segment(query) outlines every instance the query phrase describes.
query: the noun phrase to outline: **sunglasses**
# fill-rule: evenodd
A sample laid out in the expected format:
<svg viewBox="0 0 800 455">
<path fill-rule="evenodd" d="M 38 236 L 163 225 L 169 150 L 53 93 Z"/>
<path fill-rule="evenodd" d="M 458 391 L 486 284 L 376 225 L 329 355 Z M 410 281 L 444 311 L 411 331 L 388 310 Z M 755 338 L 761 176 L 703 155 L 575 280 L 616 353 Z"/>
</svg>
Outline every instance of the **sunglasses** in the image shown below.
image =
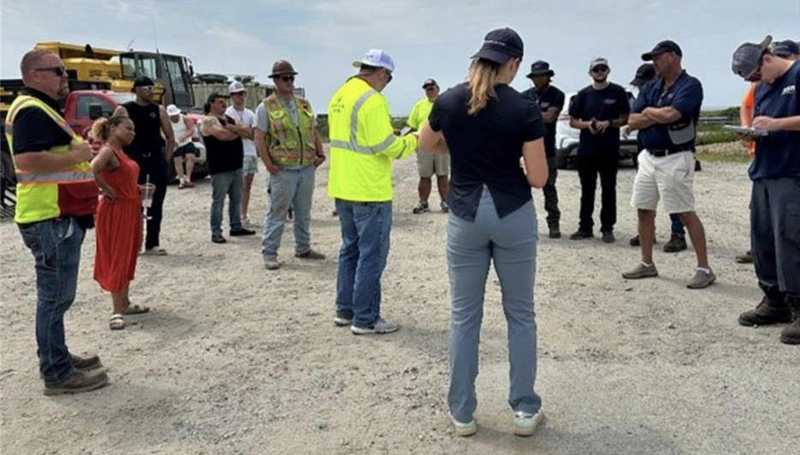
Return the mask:
<svg viewBox="0 0 800 455">
<path fill-rule="evenodd" d="M 57 77 L 62 77 L 67 74 L 66 69 L 63 67 L 59 66 L 56 66 L 52 67 L 35 68 L 34 71 L 41 72 L 50 72 L 54 73 Z"/>
<path fill-rule="evenodd" d="M 144 92 L 150 93 L 154 91 L 154 87 L 152 86 L 142 86 L 136 87 Z"/>
<path fill-rule="evenodd" d="M 388 76 L 387 84 L 391 82 L 393 80 L 393 76 L 391 71 L 386 70 L 386 72 Z"/>
<path fill-rule="evenodd" d="M 274 78 L 277 79 L 278 79 L 284 82 L 294 82 L 295 80 L 295 76 L 291 75 L 292 76 L 288 76 L 284 75 L 285 76 L 281 76 Z"/>
<path fill-rule="evenodd" d="M 606 66 L 598 66 L 590 70 L 594 73 L 606 72 L 610 69 Z"/>
</svg>

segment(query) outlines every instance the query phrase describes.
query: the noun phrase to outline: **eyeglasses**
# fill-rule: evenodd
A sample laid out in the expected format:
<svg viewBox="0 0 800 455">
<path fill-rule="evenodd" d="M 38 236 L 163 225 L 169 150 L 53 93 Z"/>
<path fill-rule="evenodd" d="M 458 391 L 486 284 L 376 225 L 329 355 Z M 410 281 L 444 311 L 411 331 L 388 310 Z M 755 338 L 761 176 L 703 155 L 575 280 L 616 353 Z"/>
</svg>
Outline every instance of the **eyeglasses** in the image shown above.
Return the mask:
<svg viewBox="0 0 800 455">
<path fill-rule="evenodd" d="M 295 76 L 292 75 L 288 76 L 285 75 L 277 77 L 274 79 L 279 79 L 284 82 L 294 82 L 295 80 Z"/>
<path fill-rule="evenodd" d="M 56 66 L 52 67 L 35 68 L 34 71 L 41 72 L 50 72 L 54 73 L 57 77 L 62 77 L 67 74 L 66 69 L 63 67 L 59 66 Z"/>
<path fill-rule="evenodd" d="M 591 72 L 595 73 L 606 72 L 610 69 L 606 66 L 598 66 L 594 68 L 592 68 Z"/>
<path fill-rule="evenodd" d="M 386 72 L 388 76 L 387 84 L 391 82 L 393 80 L 393 76 L 391 71 L 386 70 Z"/>
</svg>

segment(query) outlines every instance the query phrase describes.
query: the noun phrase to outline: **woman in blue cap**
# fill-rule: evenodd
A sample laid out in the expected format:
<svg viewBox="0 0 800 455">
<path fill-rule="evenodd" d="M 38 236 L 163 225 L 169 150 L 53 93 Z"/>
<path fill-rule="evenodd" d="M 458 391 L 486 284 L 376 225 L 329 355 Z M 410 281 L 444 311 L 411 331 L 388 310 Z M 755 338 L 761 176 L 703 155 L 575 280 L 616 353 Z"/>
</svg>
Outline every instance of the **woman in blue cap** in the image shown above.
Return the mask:
<svg viewBox="0 0 800 455">
<path fill-rule="evenodd" d="M 451 154 L 451 183 L 448 199 L 450 210 L 448 225 L 447 252 L 452 302 L 451 310 L 449 407 L 457 435 L 468 436 L 478 431 L 473 414 L 477 406 L 475 382 L 478 372 L 478 350 L 486 280 L 492 261 L 501 284 L 503 309 L 507 319 L 511 378 L 509 402 L 515 414 L 513 432 L 518 435 L 531 436 L 542 419 L 541 399 L 534 391 L 536 371 L 536 326 L 533 308 L 533 295 L 537 241 L 537 221 L 530 188 L 542 188 L 547 181 L 547 168 L 543 138 L 546 132 L 540 109 L 536 103 L 509 86 L 517 74 L 523 55 L 523 41 L 513 29 L 503 28 L 489 32 L 469 69 L 468 81 L 449 90 L 438 98 L 420 134 L 420 151 Z"/>
</svg>

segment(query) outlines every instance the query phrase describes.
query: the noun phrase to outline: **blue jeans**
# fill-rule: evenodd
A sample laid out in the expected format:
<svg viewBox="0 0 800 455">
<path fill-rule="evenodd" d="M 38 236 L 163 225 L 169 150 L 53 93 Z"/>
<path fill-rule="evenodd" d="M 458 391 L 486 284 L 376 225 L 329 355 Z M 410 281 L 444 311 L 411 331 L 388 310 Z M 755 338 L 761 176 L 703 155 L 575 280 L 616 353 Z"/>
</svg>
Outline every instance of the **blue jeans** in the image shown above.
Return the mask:
<svg viewBox="0 0 800 455">
<path fill-rule="evenodd" d="M 270 209 L 265 218 L 262 236 L 262 253 L 265 258 L 270 259 L 277 257 L 286 220 L 288 210 L 293 207 L 294 215 L 293 229 L 295 240 L 295 254 L 299 255 L 307 252 L 311 249 L 310 242 L 310 226 L 312 201 L 315 182 L 316 166 L 311 165 L 296 169 L 281 169 L 277 175 L 269 175 L 268 196 L 271 202 Z"/>
<path fill-rule="evenodd" d="M 392 220 L 392 202 L 361 203 L 345 201 L 337 199 L 335 203 L 341 227 L 342 241 L 338 262 L 336 306 L 337 315 L 348 318 L 353 317 L 353 326 L 369 328 L 380 319 L 381 290 L 380 280 L 387 261 L 390 245 L 390 235 Z"/>
<path fill-rule="evenodd" d="M 229 219 L 230 229 L 234 231 L 242 229 L 241 220 L 241 205 L 243 189 L 243 174 L 241 169 L 234 171 L 230 171 L 211 175 L 212 191 L 212 199 L 210 221 L 211 235 L 222 235 L 222 223 L 224 203 L 226 195 L 229 197 Z"/>
<path fill-rule="evenodd" d="M 672 235 L 681 237 L 685 237 L 685 233 L 684 226 L 678 214 L 670 214 L 671 226 L 671 231 Z"/>
<path fill-rule="evenodd" d="M 65 343 L 64 315 L 74 301 L 77 288 L 81 248 L 85 234 L 85 230 L 78 225 L 72 217 L 50 220 L 19 227 L 24 242 L 34 256 L 37 284 L 36 334 L 40 369 L 46 384 L 60 383 L 76 372 L 70 360 L 68 349 Z"/>
<path fill-rule="evenodd" d="M 490 192 L 484 187 L 475 221 L 469 223 L 450 212 L 447 230 L 447 254 L 452 302 L 451 313 L 450 352 L 450 386 L 448 394 L 448 404 L 452 417 L 461 422 L 471 422 L 477 405 L 475 382 L 478 373 L 480 331 L 483 313 L 485 284 L 492 261 L 501 285 L 503 310 L 508 324 L 508 345 L 510 365 L 510 389 L 508 403 L 514 411 L 537 413 L 543 402 L 534 391 L 537 357 L 537 328 L 535 320 L 533 293 L 536 263 L 537 235 L 537 219 L 533 203 L 528 203 L 499 220 Z"/>
</svg>

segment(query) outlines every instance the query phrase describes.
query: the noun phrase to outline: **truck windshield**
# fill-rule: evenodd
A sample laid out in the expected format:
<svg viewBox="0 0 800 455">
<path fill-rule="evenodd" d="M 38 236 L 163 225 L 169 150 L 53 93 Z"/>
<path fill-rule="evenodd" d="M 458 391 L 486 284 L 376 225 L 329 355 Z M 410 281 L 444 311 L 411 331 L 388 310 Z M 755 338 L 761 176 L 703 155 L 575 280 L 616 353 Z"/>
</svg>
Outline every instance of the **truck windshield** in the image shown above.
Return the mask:
<svg viewBox="0 0 800 455">
<path fill-rule="evenodd" d="M 127 102 L 134 101 L 136 97 L 133 93 L 109 93 L 108 95 L 115 103 L 119 105 L 123 104 Z"/>
</svg>

